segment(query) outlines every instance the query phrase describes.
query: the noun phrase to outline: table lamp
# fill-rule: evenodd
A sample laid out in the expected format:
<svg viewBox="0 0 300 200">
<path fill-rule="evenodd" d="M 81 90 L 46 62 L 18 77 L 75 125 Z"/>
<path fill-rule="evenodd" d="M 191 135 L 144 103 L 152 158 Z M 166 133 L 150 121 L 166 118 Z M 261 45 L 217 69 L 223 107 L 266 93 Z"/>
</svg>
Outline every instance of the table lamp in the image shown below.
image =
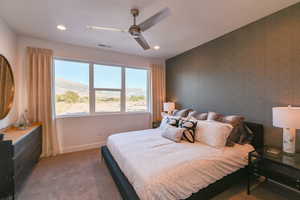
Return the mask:
<svg viewBox="0 0 300 200">
<path fill-rule="evenodd" d="M 164 102 L 163 105 L 163 111 L 169 113 L 167 114 L 171 114 L 174 109 L 175 111 L 175 103 L 173 102 Z"/>
<path fill-rule="evenodd" d="M 287 154 L 292 155 L 295 153 L 296 147 L 295 149 L 296 135 L 296 129 L 300 129 L 300 107 L 295 107 L 290 106 L 286 107 L 275 107 L 271 110 L 273 110 L 273 126 L 281 128 L 283 128 L 283 152 Z"/>
</svg>

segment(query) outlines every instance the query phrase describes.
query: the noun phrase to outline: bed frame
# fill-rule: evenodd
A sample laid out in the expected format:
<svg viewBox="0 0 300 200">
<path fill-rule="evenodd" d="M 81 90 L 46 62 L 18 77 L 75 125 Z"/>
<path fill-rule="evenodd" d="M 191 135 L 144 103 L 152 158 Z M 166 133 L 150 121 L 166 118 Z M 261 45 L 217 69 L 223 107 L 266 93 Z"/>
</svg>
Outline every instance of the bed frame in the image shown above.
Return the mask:
<svg viewBox="0 0 300 200">
<path fill-rule="evenodd" d="M 101 151 L 102 155 L 113 178 L 120 192 L 120 193 L 124 200 L 140 200 L 133 187 L 130 183 L 127 178 L 123 173 L 115 160 L 107 147 L 108 146 L 102 146 Z M 233 185 L 246 178 L 247 176 L 247 168 L 243 168 L 229 175 L 228 175 L 204 188 L 195 193 L 186 200 L 191 200 L 202 199 L 204 200 L 209 199 L 221 193 L 229 188 Z M 256 149 L 264 146 L 264 132 L 263 125 L 254 123 L 246 122 L 246 125 L 253 131 L 254 135 L 253 139 L 252 144 Z"/>
</svg>

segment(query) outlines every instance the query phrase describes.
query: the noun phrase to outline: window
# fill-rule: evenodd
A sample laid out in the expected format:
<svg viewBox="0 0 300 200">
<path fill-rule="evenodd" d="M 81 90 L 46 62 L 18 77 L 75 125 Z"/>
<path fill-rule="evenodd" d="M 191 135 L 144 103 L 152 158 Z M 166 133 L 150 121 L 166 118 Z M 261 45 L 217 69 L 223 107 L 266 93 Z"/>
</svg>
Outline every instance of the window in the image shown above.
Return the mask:
<svg viewBox="0 0 300 200">
<path fill-rule="evenodd" d="M 57 115 L 77 114 L 82 113 L 88 113 L 89 111 L 89 63 L 78 62 L 59 60 L 55 60 L 54 65 L 55 63 L 55 100 L 56 104 L 55 106 Z"/>
<path fill-rule="evenodd" d="M 127 67 L 123 66 L 113 66 L 66 60 L 55 59 L 54 64 L 55 76 L 55 101 L 56 115 L 71 115 L 95 113 L 130 112 L 145 112 L 149 111 L 149 70 L 145 69 Z"/>
<path fill-rule="evenodd" d="M 147 107 L 148 79 L 148 74 L 147 70 L 136 69 L 130 68 L 126 68 L 126 76 L 125 74 L 126 80 L 126 110 L 127 112 L 138 111 L 147 111 Z"/>
</svg>

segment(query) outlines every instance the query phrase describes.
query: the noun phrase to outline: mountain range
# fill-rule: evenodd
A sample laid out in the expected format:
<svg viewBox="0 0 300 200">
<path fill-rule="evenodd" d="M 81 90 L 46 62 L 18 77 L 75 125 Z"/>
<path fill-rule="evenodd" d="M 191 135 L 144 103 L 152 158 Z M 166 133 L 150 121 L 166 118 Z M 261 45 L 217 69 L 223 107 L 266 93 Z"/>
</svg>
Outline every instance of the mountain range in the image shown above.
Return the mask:
<svg viewBox="0 0 300 200">
<path fill-rule="evenodd" d="M 63 94 L 68 91 L 72 91 L 75 92 L 81 96 L 88 96 L 89 94 L 89 86 L 85 84 L 73 81 L 68 80 L 61 78 L 56 78 L 55 83 L 55 93 L 58 94 Z M 144 96 L 146 92 L 144 89 L 140 88 L 129 88 L 126 90 L 127 96 Z M 116 95 L 110 95 L 113 96 L 119 96 L 116 92 Z M 113 93 L 108 92 L 111 94 Z"/>
</svg>

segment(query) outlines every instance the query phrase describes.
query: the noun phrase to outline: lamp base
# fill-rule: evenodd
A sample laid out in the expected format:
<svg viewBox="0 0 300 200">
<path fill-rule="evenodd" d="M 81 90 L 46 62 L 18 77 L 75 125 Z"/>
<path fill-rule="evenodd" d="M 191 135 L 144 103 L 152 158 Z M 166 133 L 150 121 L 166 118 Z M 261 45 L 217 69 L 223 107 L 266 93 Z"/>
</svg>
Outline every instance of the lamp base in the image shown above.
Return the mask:
<svg viewBox="0 0 300 200">
<path fill-rule="evenodd" d="M 283 152 L 287 155 L 291 156 L 291 155 L 295 154 L 296 150 L 295 152 L 296 135 L 296 129 L 290 128 L 284 128 L 283 131 Z"/>
</svg>

